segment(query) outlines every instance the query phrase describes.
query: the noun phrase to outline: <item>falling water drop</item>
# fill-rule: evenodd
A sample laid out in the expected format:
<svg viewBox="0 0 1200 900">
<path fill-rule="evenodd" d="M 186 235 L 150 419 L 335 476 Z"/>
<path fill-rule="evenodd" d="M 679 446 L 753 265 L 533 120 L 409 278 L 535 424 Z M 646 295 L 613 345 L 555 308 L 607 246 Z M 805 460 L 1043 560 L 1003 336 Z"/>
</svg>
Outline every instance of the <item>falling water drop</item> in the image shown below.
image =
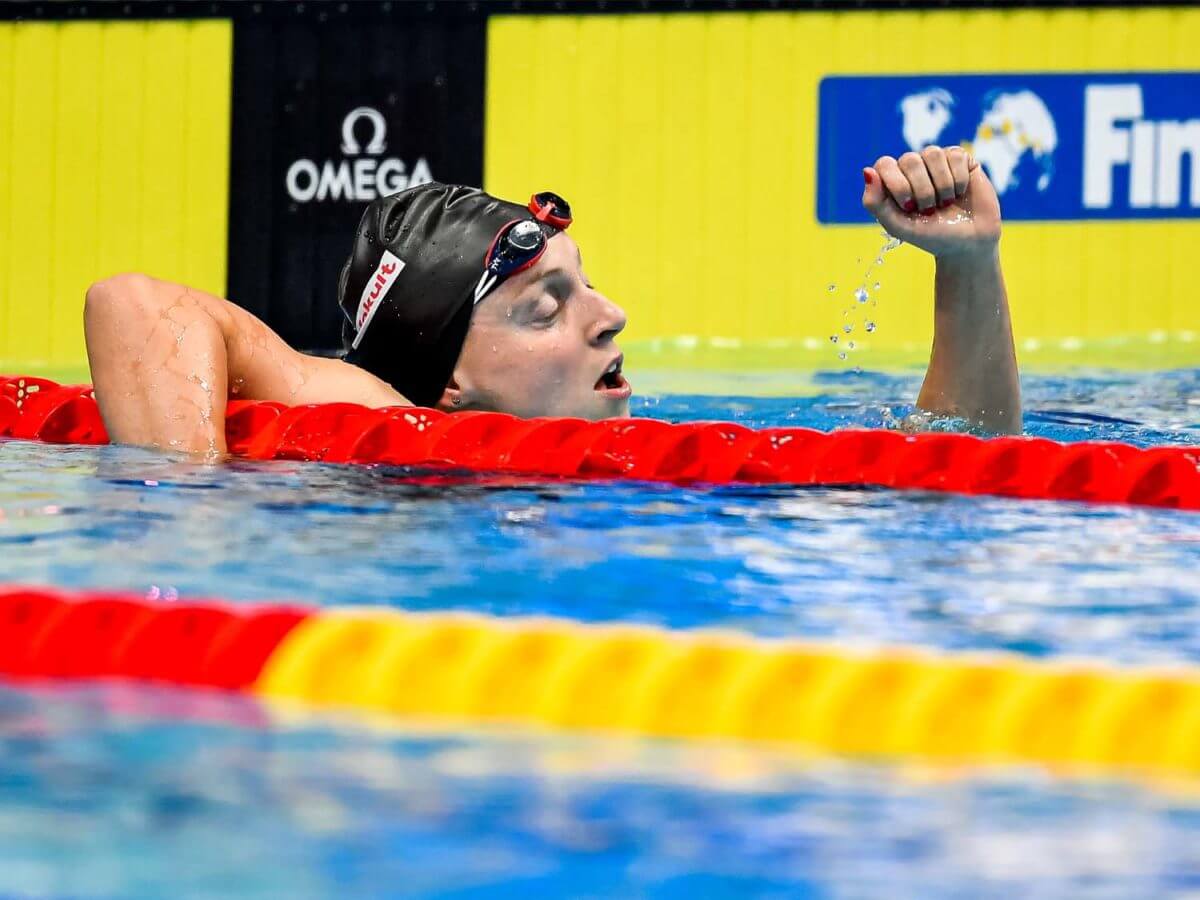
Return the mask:
<svg viewBox="0 0 1200 900">
<path fill-rule="evenodd" d="M 876 324 L 872 321 L 867 321 L 865 324 L 865 329 L 868 333 L 872 333 L 877 328 Z"/>
<path fill-rule="evenodd" d="M 868 298 L 868 293 L 864 287 L 859 287 L 853 294 L 858 303 L 865 303 Z"/>
</svg>

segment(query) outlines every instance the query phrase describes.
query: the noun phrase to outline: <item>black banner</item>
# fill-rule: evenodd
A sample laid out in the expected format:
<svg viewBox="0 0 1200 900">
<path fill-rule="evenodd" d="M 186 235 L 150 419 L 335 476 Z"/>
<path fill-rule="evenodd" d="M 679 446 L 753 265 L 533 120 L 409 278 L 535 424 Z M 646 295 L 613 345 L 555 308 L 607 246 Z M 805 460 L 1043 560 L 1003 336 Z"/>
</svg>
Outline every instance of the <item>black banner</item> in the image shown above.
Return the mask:
<svg viewBox="0 0 1200 900">
<path fill-rule="evenodd" d="M 228 296 L 265 320 L 294 348 L 329 351 L 340 347 L 341 313 L 336 302 L 337 277 L 361 213 L 371 199 L 431 180 L 479 185 L 482 177 L 486 29 L 484 17 L 380 19 L 376 21 L 235 21 L 230 188 Z"/>
</svg>

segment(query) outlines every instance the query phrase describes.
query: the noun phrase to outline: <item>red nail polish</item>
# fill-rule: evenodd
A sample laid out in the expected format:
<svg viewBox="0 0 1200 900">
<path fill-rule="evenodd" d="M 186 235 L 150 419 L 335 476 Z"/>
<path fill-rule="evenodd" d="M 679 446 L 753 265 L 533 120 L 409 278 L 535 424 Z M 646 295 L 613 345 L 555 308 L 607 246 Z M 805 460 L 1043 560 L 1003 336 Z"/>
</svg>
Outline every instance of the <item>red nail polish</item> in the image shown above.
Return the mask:
<svg viewBox="0 0 1200 900">
<path fill-rule="evenodd" d="M 871 171 L 864 169 L 863 173 L 864 177 L 864 181 L 866 185 L 870 185 L 873 181 Z"/>
<path fill-rule="evenodd" d="M 936 210 L 935 206 L 930 208 L 921 210 L 921 215 L 925 216 L 932 215 Z"/>
<path fill-rule="evenodd" d="M 953 199 L 947 199 L 939 204 L 939 208 L 947 208 L 953 205 Z"/>
<path fill-rule="evenodd" d="M 903 208 L 907 212 L 913 212 L 916 210 L 917 206 L 915 201 L 911 199 L 905 203 Z"/>
</svg>

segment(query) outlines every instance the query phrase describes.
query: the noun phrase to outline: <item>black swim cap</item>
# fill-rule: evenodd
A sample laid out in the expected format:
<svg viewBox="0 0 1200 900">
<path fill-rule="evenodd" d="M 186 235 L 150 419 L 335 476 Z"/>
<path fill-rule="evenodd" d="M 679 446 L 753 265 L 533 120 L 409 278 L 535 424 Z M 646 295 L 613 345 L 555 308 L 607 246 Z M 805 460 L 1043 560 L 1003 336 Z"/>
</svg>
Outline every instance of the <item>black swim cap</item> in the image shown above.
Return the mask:
<svg viewBox="0 0 1200 900">
<path fill-rule="evenodd" d="M 353 248 L 339 278 L 338 299 L 346 318 L 342 331 L 346 360 L 382 378 L 416 406 L 433 406 L 439 400 L 451 376 L 465 340 L 474 304 L 474 291 L 484 271 L 485 256 L 503 226 L 517 219 L 535 219 L 529 208 L 492 197 L 479 189 L 433 182 L 372 201 L 356 229 Z M 560 230 L 542 220 L 540 224 L 548 238 Z"/>
</svg>

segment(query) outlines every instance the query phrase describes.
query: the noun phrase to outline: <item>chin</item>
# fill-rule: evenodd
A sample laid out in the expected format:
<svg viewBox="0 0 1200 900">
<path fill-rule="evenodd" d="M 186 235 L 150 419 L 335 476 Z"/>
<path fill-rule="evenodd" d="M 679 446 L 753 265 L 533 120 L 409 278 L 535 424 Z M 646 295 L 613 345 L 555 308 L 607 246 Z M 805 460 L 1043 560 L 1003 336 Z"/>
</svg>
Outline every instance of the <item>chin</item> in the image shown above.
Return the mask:
<svg viewBox="0 0 1200 900">
<path fill-rule="evenodd" d="M 623 399 L 618 401 L 612 401 L 606 400 L 600 406 L 600 410 L 593 418 L 598 420 L 620 418 L 630 418 L 629 399 Z"/>
</svg>

